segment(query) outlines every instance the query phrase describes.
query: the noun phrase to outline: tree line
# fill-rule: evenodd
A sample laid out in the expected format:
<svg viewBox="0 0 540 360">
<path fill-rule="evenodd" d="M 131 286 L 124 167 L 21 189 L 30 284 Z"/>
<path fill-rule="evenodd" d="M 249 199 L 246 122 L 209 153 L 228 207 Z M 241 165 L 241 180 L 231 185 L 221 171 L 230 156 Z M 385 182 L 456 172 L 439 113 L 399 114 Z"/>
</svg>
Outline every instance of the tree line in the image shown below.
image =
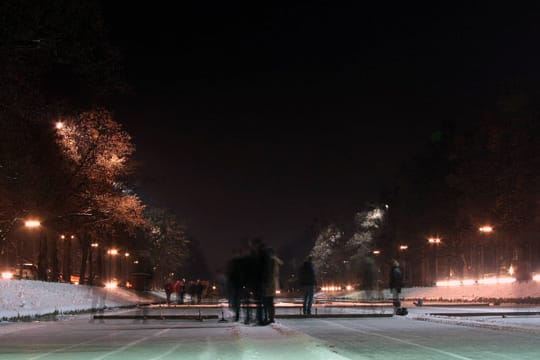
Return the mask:
<svg viewBox="0 0 540 360">
<path fill-rule="evenodd" d="M 463 118 L 440 122 L 440 128 L 433 132 L 422 151 L 404 165 L 382 191 L 382 195 L 372 204 L 358 206 L 360 210 L 349 219 L 340 219 L 318 223 L 311 252 L 328 281 L 338 283 L 363 281 L 374 263 L 378 276 L 384 280 L 391 259 L 399 259 L 405 267 L 407 285 L 432 285 L 438 280 L 480 279 L 484 277 L 513 275 L 520 280 L 529 280 L 532 273 L 540 267 L 539 207 L 540 135 L 540 95 L 533 85 L 521 81 L 502 84 L 497 95 L 478 111 L 464 110 Z"/>
</svg>

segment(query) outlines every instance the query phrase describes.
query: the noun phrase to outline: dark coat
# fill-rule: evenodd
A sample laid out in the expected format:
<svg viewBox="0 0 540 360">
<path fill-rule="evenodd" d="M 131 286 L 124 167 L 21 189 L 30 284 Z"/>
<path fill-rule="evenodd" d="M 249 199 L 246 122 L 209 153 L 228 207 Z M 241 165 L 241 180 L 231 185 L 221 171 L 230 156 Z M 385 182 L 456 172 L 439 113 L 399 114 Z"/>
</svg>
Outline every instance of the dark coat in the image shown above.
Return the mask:
<svg viewBox="0 0 540 360">
<path fill-rule="evenodd" d="M 244 260 L 242 257 L 236 256 L 229 261 L 227 265 L 226 276 L 228 285 L 230 289 L 238 289 L 245 285 L 244 264 Z"/>
<path fill-rule="evenodd" d="M 403 277 L 400 269 L 399 266 L 392 266 L 389 276 L 389 285 L 390 289 L 395 289 L 399 292 L 401 292 L 401 288 L 403 287 Z"/>
<path fill-rule="evenodd" d="M 315 286 L 316 284 L 316 277 L 314 267 L 312 262 L 307 260 L 301 265 L 299 272 L 299 281 L 300 285 L 305 286 Z"/>
</svg>

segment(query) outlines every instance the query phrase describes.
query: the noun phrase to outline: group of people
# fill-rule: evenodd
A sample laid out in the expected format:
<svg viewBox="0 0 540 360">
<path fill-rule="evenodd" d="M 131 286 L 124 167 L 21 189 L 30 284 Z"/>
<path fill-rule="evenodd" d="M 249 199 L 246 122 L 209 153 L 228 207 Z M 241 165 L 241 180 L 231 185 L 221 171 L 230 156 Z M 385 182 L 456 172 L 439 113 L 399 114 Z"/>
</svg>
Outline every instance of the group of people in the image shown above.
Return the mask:
<svg viewBox="0 0 540 360">
<path fill-rule="evenodd" d="M 276 290 L 280 289 L 280 268 L 283 262 L 275 253 L 272 247 L 268 247 L 259 237 L 249 240 L 247 247 L 235 250 L 231 259 L 228 261 L 225 276 L 226 281 L 225 286 L 230 308 L 233 313 L 233 321 L 239 321 L 242 307 L 244 311 L 244 321 L 247 325 L 253 322 L 258 325 L 265 325 L 275 322 L 275 310 L 274 301 Z M 308 256 L 298 270 L 298 279 L 303 295 L 302 314 L 311 316 L 317 282 L 317 277 L 311 256 Z M 189 293 L 192 304 L 200 304 L 203 295 L 204 285 L 200 280 L 188 282 L 184 279 L 173 281 L 170 277 L 164 285 L 168 305 L 170 304 L 172 294 L 176 293 L 176 303 L 181 304 L 185 303 L 185 297 Z M 389 276 L 389 283 L 396 315 L 401 309 L 400 295 L 403 284 L 403 278 L 398 262 L 393 260 Z"/>
<path fill-rule="evenodd" d="M 177 304 L 184 304 L 186 299 L 186 295 L 189 295 L 191 304 L 200 304 L 202 299 L 205 288 L 205 284 L 201 280 L 191 281 L 187 282 L 186 279 L 179 279 L 174 282 L 172 278 L 168 278 L 164 285 L 164 289 L 166 296 L 166 300 L 167 304 L 171 304 L 171 299 L 173 292 L 176 296 L 176 300 L 175 298 Z"/>
<path fill-rule="evenodd" d="M 272 247 L 268 247 L 259 237 L 249 241 L 248 246 L 244 249 L 237 249 L 228 263 L 226 271 L 226 285 L 229 305 L 234 315 L 234 321 L 239 321 L 242 307 L 244 308 L 246 325 L 254 321 L 257 325 L 265 325 L 275 322 L 275 311 L 274 300 L 276 292 L 280 287 L 280 268 L 283 262 L 275 253 Z M 310 315 L 312 307 L 316 285 L 316 276 L 311 257 L 308 257 L 299 270 L 299 281 L 303 291 L 303 314 Z M 252 315 L 253 306 L 255 310 L 255 316 Z"/>
<path fill-rule="evenodd" d="M 259 238 L 249 240 L 247 248 L 235 250 L 233 257 L 228 261 L 226 272 L 226 288 L 229 301 L 229 305 L 234 314 L 234 321 L 239 321 L 241 308 L 243 306 L 245 310 L 245 323 L 248 324 L 255 320 L 257 325 L 266 325 L 275 322 L 275 314 L 274 299 L 276 291 L 279 287 L 279 276 L 280 266 L 284 263 L 276 255 L 273 249 L 269 247 Z M 255 307 L 255 318 L 252 317 L 252 307 Z"/>
</svg>

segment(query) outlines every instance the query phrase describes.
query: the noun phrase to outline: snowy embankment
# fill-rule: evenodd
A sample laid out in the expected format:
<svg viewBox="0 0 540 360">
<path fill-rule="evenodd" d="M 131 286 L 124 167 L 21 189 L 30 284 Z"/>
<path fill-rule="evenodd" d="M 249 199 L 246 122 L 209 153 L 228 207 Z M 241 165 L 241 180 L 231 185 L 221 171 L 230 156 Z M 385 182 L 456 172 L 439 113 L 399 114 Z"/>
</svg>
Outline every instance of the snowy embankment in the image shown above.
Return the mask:
<svg viewBox="0 0 540 360">
<path fill-rule="evenodd" d="M 86 311 L 99 308 L 128 306 L 142 302 L 149 302 L 148 298 L 144 298 L 131 291 L 122 288 L 110 289 L 89 286 L 24 280 L 0 280 L 0 319 L 11 319 L 38 316 L 57 313 L 64 313 Z"/>
<path fill-rule="evenodd" d="M 517 282 L 502 284 L 476 284 L 452 286 L 422 287 L 404 288 L 402 292 L 401 297 L 407 300 L 414 300 L 419 299 L 428 300 L 451 301 L 474 301 L 490 299 L 498 299 L 505 302 L 510 302 L 527 303 L 527 299 L 531 299 L 531 303 L 538 303 L 540 300 L 540 281 L 531 281 L 525 282 Z M 371 297 L 364 291 L 358 291 L 345 296 L 345 298 L 363 300 Z M 371 294 L 372 297 L 379 298 L 391 299 L 391 295 L 387 288 L 380 294 Z"/>
<path fill-rule="evenodd" d="M 473 301 L 483 299 L 488 299 L 513 300 L 519 302 L 524 299 L 530 298 L 535 299 L 540 299 L 540 282 L 532 280 L 528 282 L 516 282 L 505 284 L 480 284 L 452 286 L 445 286 L 425 288 L 412 288 L 404 289 L 402 296 L 408 299 L 416 299 L 421 298 L 427 300 L 432 300 Z"/>
</svg>

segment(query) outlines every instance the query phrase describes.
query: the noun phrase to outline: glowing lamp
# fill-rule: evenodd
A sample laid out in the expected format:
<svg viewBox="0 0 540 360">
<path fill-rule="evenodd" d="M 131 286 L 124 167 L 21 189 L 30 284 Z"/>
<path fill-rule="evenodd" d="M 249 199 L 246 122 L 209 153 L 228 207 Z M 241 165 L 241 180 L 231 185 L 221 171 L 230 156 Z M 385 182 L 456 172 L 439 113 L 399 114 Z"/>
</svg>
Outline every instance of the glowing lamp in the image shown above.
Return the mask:
<svg viewBox="0 0 540 360">
<path fill-rule="evenodd" d="M 39 227 L 41 224 L 41 222 L 37 220 L 29 220 L 25 221 L 25 226 L 31 228 Z"/>
</svg>

